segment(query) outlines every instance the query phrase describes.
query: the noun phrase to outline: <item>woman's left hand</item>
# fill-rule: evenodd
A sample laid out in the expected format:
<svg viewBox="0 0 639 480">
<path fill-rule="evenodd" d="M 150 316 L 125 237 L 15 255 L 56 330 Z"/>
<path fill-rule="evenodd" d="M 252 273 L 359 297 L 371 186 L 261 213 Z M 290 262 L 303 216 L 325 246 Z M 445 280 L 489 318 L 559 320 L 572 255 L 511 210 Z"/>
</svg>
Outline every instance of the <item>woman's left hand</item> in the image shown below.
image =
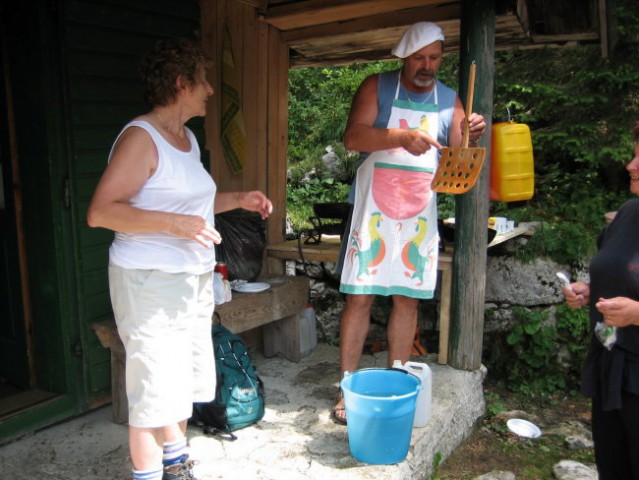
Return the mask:
<svg viewBox="0 0 639 480">
<path fill-rule="evenodd" d="M 247 192 L 242 192 L 238 193 L 238 202 L 240 207 L 246 210 L 254 211 L 260 213 L 263 219 L 265 219 L 269 216 L 273 209 L 271 201 L 260 191 L 251 191 Z"/>
<path fill-rule="evenodd" d="M 596 302 L 596 307 L 603 316 L 605 324 L 613 326 L 622 327 L 632 325 L 639 325 L 639 302 L 626 297 L 615 297 L 609 299 L 601 298 Z"/>
</svg>

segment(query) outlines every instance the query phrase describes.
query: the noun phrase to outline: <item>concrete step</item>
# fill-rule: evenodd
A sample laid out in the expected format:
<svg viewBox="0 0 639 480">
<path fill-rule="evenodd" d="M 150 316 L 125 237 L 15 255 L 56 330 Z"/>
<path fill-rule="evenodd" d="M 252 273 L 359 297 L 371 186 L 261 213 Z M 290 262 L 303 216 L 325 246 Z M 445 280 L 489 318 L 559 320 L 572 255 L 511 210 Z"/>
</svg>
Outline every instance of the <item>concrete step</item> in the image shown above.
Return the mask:
<svg viewBox="0 0 639 480">
<path fill-rule="evenodd" d="M 426 427 L 413 429 L 409 453 L 403 462 L 393 465 L 371 465 L 359 462 L 350 454 L 346 427 L 334 423 L 329 416 L 335 402 L 339 375 L 339 352 L 337 347 L 320 344 L 314 352 L 297 363 L 278 358 L 267 359 L 256 353 L 251 353 L 259 375 L 266 385 L 266 415 L 257 425 L 235 432 L 238 439 L 234 442 L 226 442 L 200 435 L 192 436 L 190 442 L 193 456 L 201 460 L 198 471 L 203 479 L 214 478 L 230 478 L 240 465 L 246 479 L 305 479 L 332 480 L 360 478 L 402 480 L 427 479 L 431 475 L 435 457 L 447 458 L 452 452 L 471 432 L 476 421 L 485 411 L 482 383 L 486 372 L 484 368 L 473 372 L 461 371 L 436 363 L 436 358 L 415 357 L 416 361 L 427 362 L 432 369 L 433 397 L 431 420 Z M 361 368 L 387 367 L 387 352 L 363 356 Z"/>
<path fill-rule="evenodd" d="M 337 347 L 321 344 L 298 364 L 279 358 L 266 358 L 254 351 L 251 355 L 266 389 L 266 415 L 258 424 L 235 432 L 238 439 L 232 442 L 205 435 L 197 428 L 189 427 L 188 434 L 192 458 L 199 462 L 195 470 L 198 480 L 223 479 L 240 477 L 251 480 L 360 479 L 424 480 L 430 477 L 435 457 L 446 458 L 470 433 L 476 421 L 485 411 L 482 384 L 485 374 L 484 368 L 472 372 L 460 371 L 436 363 L 436 356 L 419 358 L 415 361 L 426 361 L 432 369 L 433 389 L 432 417 L 425 428 L 413 429 L 410 450 L 405 460 L 395 465 L 371 465 L 359 462 L 349 452 L 347 428 L 336 424 L 330 419 L 330 411 L 335 401 L 339 368 Z M 2 478 L 17 480 L 76 478 L 87 480 L 131 479 L 126 426 L 112 423 L 110 406 L 101 409 L 46 429 L 0 448 L 0 468 Z M 361 367 L 385 367 L 387 360 L 385 351 L 374 355 L 364 355 Z"/>
</svg>

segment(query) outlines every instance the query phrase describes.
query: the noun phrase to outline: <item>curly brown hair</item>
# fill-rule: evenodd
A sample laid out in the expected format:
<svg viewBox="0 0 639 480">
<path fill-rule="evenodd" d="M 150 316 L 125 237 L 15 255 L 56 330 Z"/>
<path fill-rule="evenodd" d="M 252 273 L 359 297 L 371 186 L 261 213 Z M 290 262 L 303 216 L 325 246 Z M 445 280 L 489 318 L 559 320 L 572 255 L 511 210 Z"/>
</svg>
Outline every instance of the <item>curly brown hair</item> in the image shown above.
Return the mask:
<svg viewBox="0 0 639 480">
<path fill-rule="evenodd" d="M 200 68 L 210 65 L 211 61 L 204 53 L 199 44 L 189 39 L 182 38 L 162 40 L 158 41 L 141 64 L 140 71 L 144 86 L 144 97 L 150 106 L 163 106 L 168 104 L 176 98 L 177 92 L 176 81 L 180 75 L 192 86 L 197 81 L 196 77 Z"/>
<path fill-rule="evenodd" d="M 632 130 L 632 134 L 634 141 L 639 143 L 639 121 L 636 121 L 636 122 Z"/>
</svg>

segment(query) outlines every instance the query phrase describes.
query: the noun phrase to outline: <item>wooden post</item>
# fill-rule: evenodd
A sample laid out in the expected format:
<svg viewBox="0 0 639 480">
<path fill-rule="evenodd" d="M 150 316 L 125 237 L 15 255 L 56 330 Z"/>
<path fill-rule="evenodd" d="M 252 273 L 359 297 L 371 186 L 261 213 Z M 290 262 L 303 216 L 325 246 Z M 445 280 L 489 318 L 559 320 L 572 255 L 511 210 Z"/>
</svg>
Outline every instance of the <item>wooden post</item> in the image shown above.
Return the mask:
<svg viewBox="0 0 639 480">
<path fill-rule="evenodd" d="M 457 196 L 455 213 L 456 221 L 455 244 L 453 262 L 453 275 L 451 321 L 449 349 L 449 366 L 464 370 L 475 370 L 481 366 L 484 318 L 485 284 L 487 249 L 487 226 L 489 206 L 490 152 L 490 135 L 493 107 L 493 86 L 495 19 L 494 2 L 490 0 L 461 0 L 460 58 L 460 97 L 464 102 L 470 64 L 474 61 L 478 64 L 474 94 L 473 111 L 483 115 L 487 124 L 486 132 L 479 145 L 487 148 L 486 160 L 480 176 L 474 188 L 467 193 Z"/>
</svg>

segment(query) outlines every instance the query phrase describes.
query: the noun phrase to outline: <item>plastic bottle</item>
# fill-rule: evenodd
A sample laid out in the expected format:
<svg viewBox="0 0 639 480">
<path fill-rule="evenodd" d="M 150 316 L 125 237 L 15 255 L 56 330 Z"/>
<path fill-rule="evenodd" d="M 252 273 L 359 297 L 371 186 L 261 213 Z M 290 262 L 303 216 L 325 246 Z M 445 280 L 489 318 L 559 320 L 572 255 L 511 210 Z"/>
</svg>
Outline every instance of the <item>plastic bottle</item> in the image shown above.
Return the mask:
<svg viewBox="0 0 639 480">
<path fill-rule="evenodd" d="M 416 408 L 413 426 L 415 428 L 425 427 L 429 422 L 431 415 L 432 391 L 432 373 L 430 367 L 425 363 L 413 362 L 409 361 L 402 365 L 400 360 L 393 361 L 393 368 L 397 368 L 405 370 L 420 379 L 421 383 L 421 387 L 416 402 Z"/>
<path fill-rule="evenodd" d="M 306 308 L 301 311 L 299 315 L 300 325 L 300 355 L 303 357 L 311 353 L 317 347 L 317 335 L 316 318 L 314 310 L 311 304 L 309 303 Z"/>
<path fill-rule="evenodd" d="M 533 150 L 530 130 L 527 125 L 501 119 L 496 119 L 492 127 L 490 196 L 491 200 L 507 202 L 526 200 L 532 198 L 534 191 L 534 165 Z"/>
</svg>

